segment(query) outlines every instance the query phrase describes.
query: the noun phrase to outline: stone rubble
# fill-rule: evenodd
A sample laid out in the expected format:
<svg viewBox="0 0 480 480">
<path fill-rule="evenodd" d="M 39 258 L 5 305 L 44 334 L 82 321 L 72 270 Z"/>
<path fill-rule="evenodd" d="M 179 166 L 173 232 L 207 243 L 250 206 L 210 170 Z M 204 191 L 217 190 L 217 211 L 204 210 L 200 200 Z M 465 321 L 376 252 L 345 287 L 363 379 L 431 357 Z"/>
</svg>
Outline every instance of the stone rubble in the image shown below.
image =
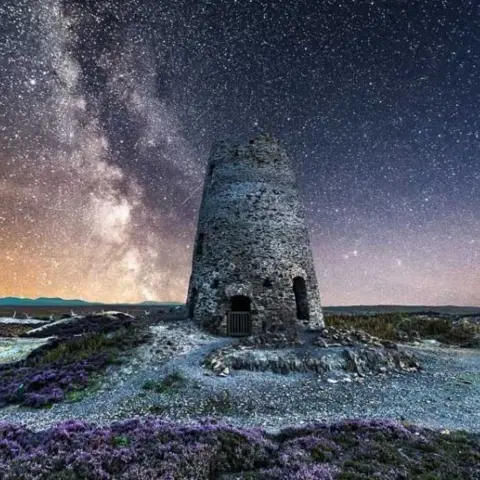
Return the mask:
<svg viewBox="0 0 480 480">
<path fill-rule="evenodd" d="M 394 342 L 380 340 L 360 330 L 330 328 L 321 330 L 318 336 L 310 345 L 295 334 L 276 334 L 245 338 L 233 344 L 212 352 L 203 360 L 203 365 L 219 376 L 225 377 L 233 370 L 268 371 L 281 374 L 312 372 L 322 375 L 340 371 L 346 372 L 355 378 L 360 378 L 370 374 L 384 374 L 395 371 L 415 372 L 422 370 L 419 362 L 410 354 L 399 350 Z"/>
<path fill-rule="evenodd" d="M 334 368 L 325 374 L 291 372 L 287 375 L 276 374 L 269 371 L 227 370 L 221 376 L 202 366 L 202 360 L 234 342 L 248 341 L 207 335 L 191 322 L 180 321 L 150 326 L 153 337 L 149 343 L 137 347 L 122 365 L 112 365 L 96 391 L 90 392 L 86 398 L 78 402 L 57 404 L 51 409 L 27 410 L 11 407 L 0 409 L 0 420 L 24 424 L 35 430 L 49 427 L 62 420 L 78 418 L 103 425 L 115 420 L 154 414 L 169 420 L 182 422 L 215 416 L 218 420 L 239 426 L 261 426 L 272 432 L 287 426 L 298 426 L 315 421 L 328 421 L 343 418 L 389 418 L 409 421 L 434 428 L 463 429 L 480 432 L 480 381 L 479 372 L 480 352 L 473 350 L 421 345 L 417 347 L 398 344 L 398 349 L 414 353 L 416 358 L 421 358 L 422 374 L 411 374 L 404 370 L 381 373 L 383 365 L 379 366 L 378 374 L 366 372 L 364 377 L 350 371 Z M 327 348 L 311 345 L 320 335 L 312 333 L 301 338 L 303 346 L 284 349 L 251 348 L 241 344 L 235 351 L 269 354 L 292 352 L 317 352 L 316 359 L 329 362 L 333 367 L 335 361 L 348 362 L 343 350 L 348 349 L 357 355 L 359 347 L 344 346 Z M 148 381 L 160 381 L 173 372 L 180 372 L 187 382 L 178 391 L 161 394 L 144 390 L 143 385 Z M 396 349 L 372 347 L 385 354 Z M 360 354 L 356 363 L 361 367 Z M 302 362 L 305 356 L 296 358 Z"/>
</svg>

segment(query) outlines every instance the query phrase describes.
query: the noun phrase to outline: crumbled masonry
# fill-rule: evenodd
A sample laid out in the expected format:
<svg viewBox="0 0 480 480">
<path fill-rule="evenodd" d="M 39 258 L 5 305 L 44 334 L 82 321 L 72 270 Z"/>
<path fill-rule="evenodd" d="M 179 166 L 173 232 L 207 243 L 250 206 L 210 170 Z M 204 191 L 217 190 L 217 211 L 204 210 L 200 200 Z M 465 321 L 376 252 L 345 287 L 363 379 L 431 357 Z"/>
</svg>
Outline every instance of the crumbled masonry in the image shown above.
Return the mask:
<svg viewBox="0 0 480 480">
<path fill-rule="evenodd" d="M 278 142 L 268 135 L 262 134 L 242 145 L 232 145 L 220 141 L 213 147 L 206 174 L 202 201 L 200 209 L 187 302 L 189 317 L 212 333 L 227 335 L 246 335 L 288 330 L 298 327 L 320 329 L 324 324 L 319 292 L 302 202 L 296 188 L 296 180 L 291 160 Z"/>
</svg>

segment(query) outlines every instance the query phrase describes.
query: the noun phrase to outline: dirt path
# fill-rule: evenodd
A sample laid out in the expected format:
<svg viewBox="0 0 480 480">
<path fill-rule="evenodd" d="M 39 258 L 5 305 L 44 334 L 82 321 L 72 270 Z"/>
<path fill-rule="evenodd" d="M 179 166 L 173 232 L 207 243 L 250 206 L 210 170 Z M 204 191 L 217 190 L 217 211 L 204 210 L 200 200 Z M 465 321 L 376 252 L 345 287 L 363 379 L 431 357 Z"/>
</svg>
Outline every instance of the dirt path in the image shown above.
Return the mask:
<svg viewBox="0 0 480 480">
<path fill-rule="evenodd" d="M 228 377 L 206 376 L 200 360 L 211 350 L 226 345 L 232 341 L 204 334 L 188 323 L 178 323 L 151 327 L 154 334 L 153 343 L 139 347 L 124 366 L 110 368 L 100 389 L 79 402 L 58 404 L 51 409 L 31 410 L 10 406 L 0 410 L 0 420 L 26 424 L 35 429 L 41 429 L 67 419 L 80 418 L 101 424 L 108 423 L 115 419 L 147 414 L 153 405 L 158 413 L 177 422 L 212 415 L 229 423 L 243 426 L 256 425 L 274 431 L 287 426 L 297 426 L 314 421 L 331 421 L 343 418 L 388 418 L 436 428 L 459 429 L 480 432 L 480 351 L 425 346 L 421 347 L 401 346 L 420 357 L 424 367 L 424 372 L 367 377 L 363 383 L 329 383 L 312 373 L 281 375 L 265 372 L 233 371 Z M 181 371 L 186 380 L 186 386 L 177 391 L 161 394 L 141 390 L 146 380 L 160 380 L 171 371 Z"/>
</svg>

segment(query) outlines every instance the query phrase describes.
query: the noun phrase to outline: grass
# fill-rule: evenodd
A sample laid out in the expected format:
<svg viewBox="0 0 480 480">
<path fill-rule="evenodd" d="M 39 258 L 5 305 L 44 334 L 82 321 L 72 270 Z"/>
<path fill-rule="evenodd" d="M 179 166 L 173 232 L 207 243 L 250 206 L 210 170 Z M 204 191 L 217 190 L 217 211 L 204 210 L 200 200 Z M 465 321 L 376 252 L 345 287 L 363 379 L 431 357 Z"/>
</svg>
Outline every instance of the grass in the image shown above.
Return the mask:
<svg viewBox="0 0 480 480">
<path fill-rule="evenodd" d="M 480 373 L 466 372 L 457 376 L 457 381 L 468 384 L 479 384 L 480 386 Z"/>
<path fill-rule="evenodd" d="M 33 356 L 29 359 L 29 364 L 36 367 L 49 365 L 59 362 L 64 363 L 85 360 L 100 352 L 105 353 L 109 356 L 109 361 L 114 361 L 120 351 L 118 345 L 127 332 L 123 329 L 111 333 L 93 333 L 80 338 L 75 338 L 64 341 L 57 342 L 52 348 L 45 348 L 41 355 Z"/>
<path fill-rule="evenodd" d="M 423 338 L 430 338 L 446 344 L 463 344 L 469 341 L 476 335 L 480 335 L 480 324 L 468 323 L 469 322 L 453 325 L 452 319 L 440 318 L 424 318 L 397 313 L 388 313 L 369 316 L 365 315 L 332 315 L 326 316 L 325 322 L 327 327 L 346 328 L 354 328 L 363 330 L 371 335 L 387 340 L 396 341 L 400 339 L 400 332 L 404 332 L 410 335 L 414 335 L 416 331 Z"/>
<path fill-rule="evenodd" d="M 119 435 L 112 438 L 112 444 L 116 447 L 127 447 L 130 443 L 130 441 L 128 437 L 124 435 Z"/>
<path fill-rule="evenodd" d="M 89 378 L 87 387 L 78 386 L 78 388 L 67 392 L 65 396 L 65 401 L 68 403 L 75 403 L 80 402 L 86 398 L 97 392 L 101 389 L 101 375 L 93 375 L 89 377 Z"/>
<path fill-rule="evenodd" d="M 233 400 L 231 396 L 229 391 L 225 389 L 218 394 L 212 396 L 207 398 L 204 403 L 200 404 L 200 413 L 204 415 L 209 415 L 228 414 L 233 410 L 234 406 Z"/>
<path fill-rule="evenodd" d="M 159 404 L 155 404 L 148 407 L 148 412 L 155 415 L 160 415 L 164 413 L 167 409 L 168 408 L 164 406 Z"/>
<path fill-rule="evenodd" d="M 168 374 L 160 381 L 156 380 L 148 380 L 143 384 L 142 388 L 145 390 L 153 391 L 157 393 L 163 393 L 161 394 L 170 393 L 174 393 L 186 384 L 186 379 L 180 371 L 175 371 Z"/>
</svg>

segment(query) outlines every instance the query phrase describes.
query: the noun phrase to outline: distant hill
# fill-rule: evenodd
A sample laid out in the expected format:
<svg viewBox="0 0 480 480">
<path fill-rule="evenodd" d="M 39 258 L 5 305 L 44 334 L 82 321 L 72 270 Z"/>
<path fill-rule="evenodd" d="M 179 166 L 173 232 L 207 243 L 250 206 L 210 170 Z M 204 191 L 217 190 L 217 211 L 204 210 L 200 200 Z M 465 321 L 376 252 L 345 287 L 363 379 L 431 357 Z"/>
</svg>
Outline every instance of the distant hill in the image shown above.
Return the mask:
<svg viewBox="0 0 480 480">
<path fill-rule="evenodd" d="M 56 297 L 50 298 L 42 297 L 35 299 L 16 297 L 6 297 L 4 298 L 0 298 L 0 306 L 20 306 L 27 307 L 50 306 L 62 306 L 71 307 L 99 305 L 130 305 L 126 303 L 107 304 L 99 302 L 90 302 L 78 299 L 64 299 Z M 157 306 L 168 305 L 183 305 L 182 303 L 176 302 L 167 302 L 145 301 L 138 304 L 130 304 L 133 305 Z"/>
<path fill-rule="evenodd" d="M 3 298 L 0 298 L 0 306 L 68 306 L 78 306 L 97 305 L 101 305 L 98 303 L 94 303 L 88 302 L 78 299 L 64 299 L 56 297 L 52 298 L 41 297 L 36 299 L 25 298 L 19 297 L 7 297 Z"/>
<path fill-rule="evenodd" d="M 355 305 L 351 306 L 324 306 L 323 311 L 327 314 L 336 314 L 347 313 L 354 314 L 399 313 L 434 312 L 442 314 L 461 315 L 480 315 L 480 307 L 456 306 L 447 305 L 445 306 L 425 306 L 421 305 L 417 306 L 407 305 Z M 136 304 L 121 303 L 107 304 L 99 302 L 90 302 L 79 299 L 64 299 L 57 297 L 50 298 L 42 297 L 35 299 L 15 297 L 0 298 L 0 307 L 42 307 L 40 306 L 75 307 L 102 306 L 113 305 L 120 306 L 135 305 L 148 307 L 161 306 L 177 306 L 186 304 L 179 302 L 168 302 L 146 301 Z"/>
</svg>

